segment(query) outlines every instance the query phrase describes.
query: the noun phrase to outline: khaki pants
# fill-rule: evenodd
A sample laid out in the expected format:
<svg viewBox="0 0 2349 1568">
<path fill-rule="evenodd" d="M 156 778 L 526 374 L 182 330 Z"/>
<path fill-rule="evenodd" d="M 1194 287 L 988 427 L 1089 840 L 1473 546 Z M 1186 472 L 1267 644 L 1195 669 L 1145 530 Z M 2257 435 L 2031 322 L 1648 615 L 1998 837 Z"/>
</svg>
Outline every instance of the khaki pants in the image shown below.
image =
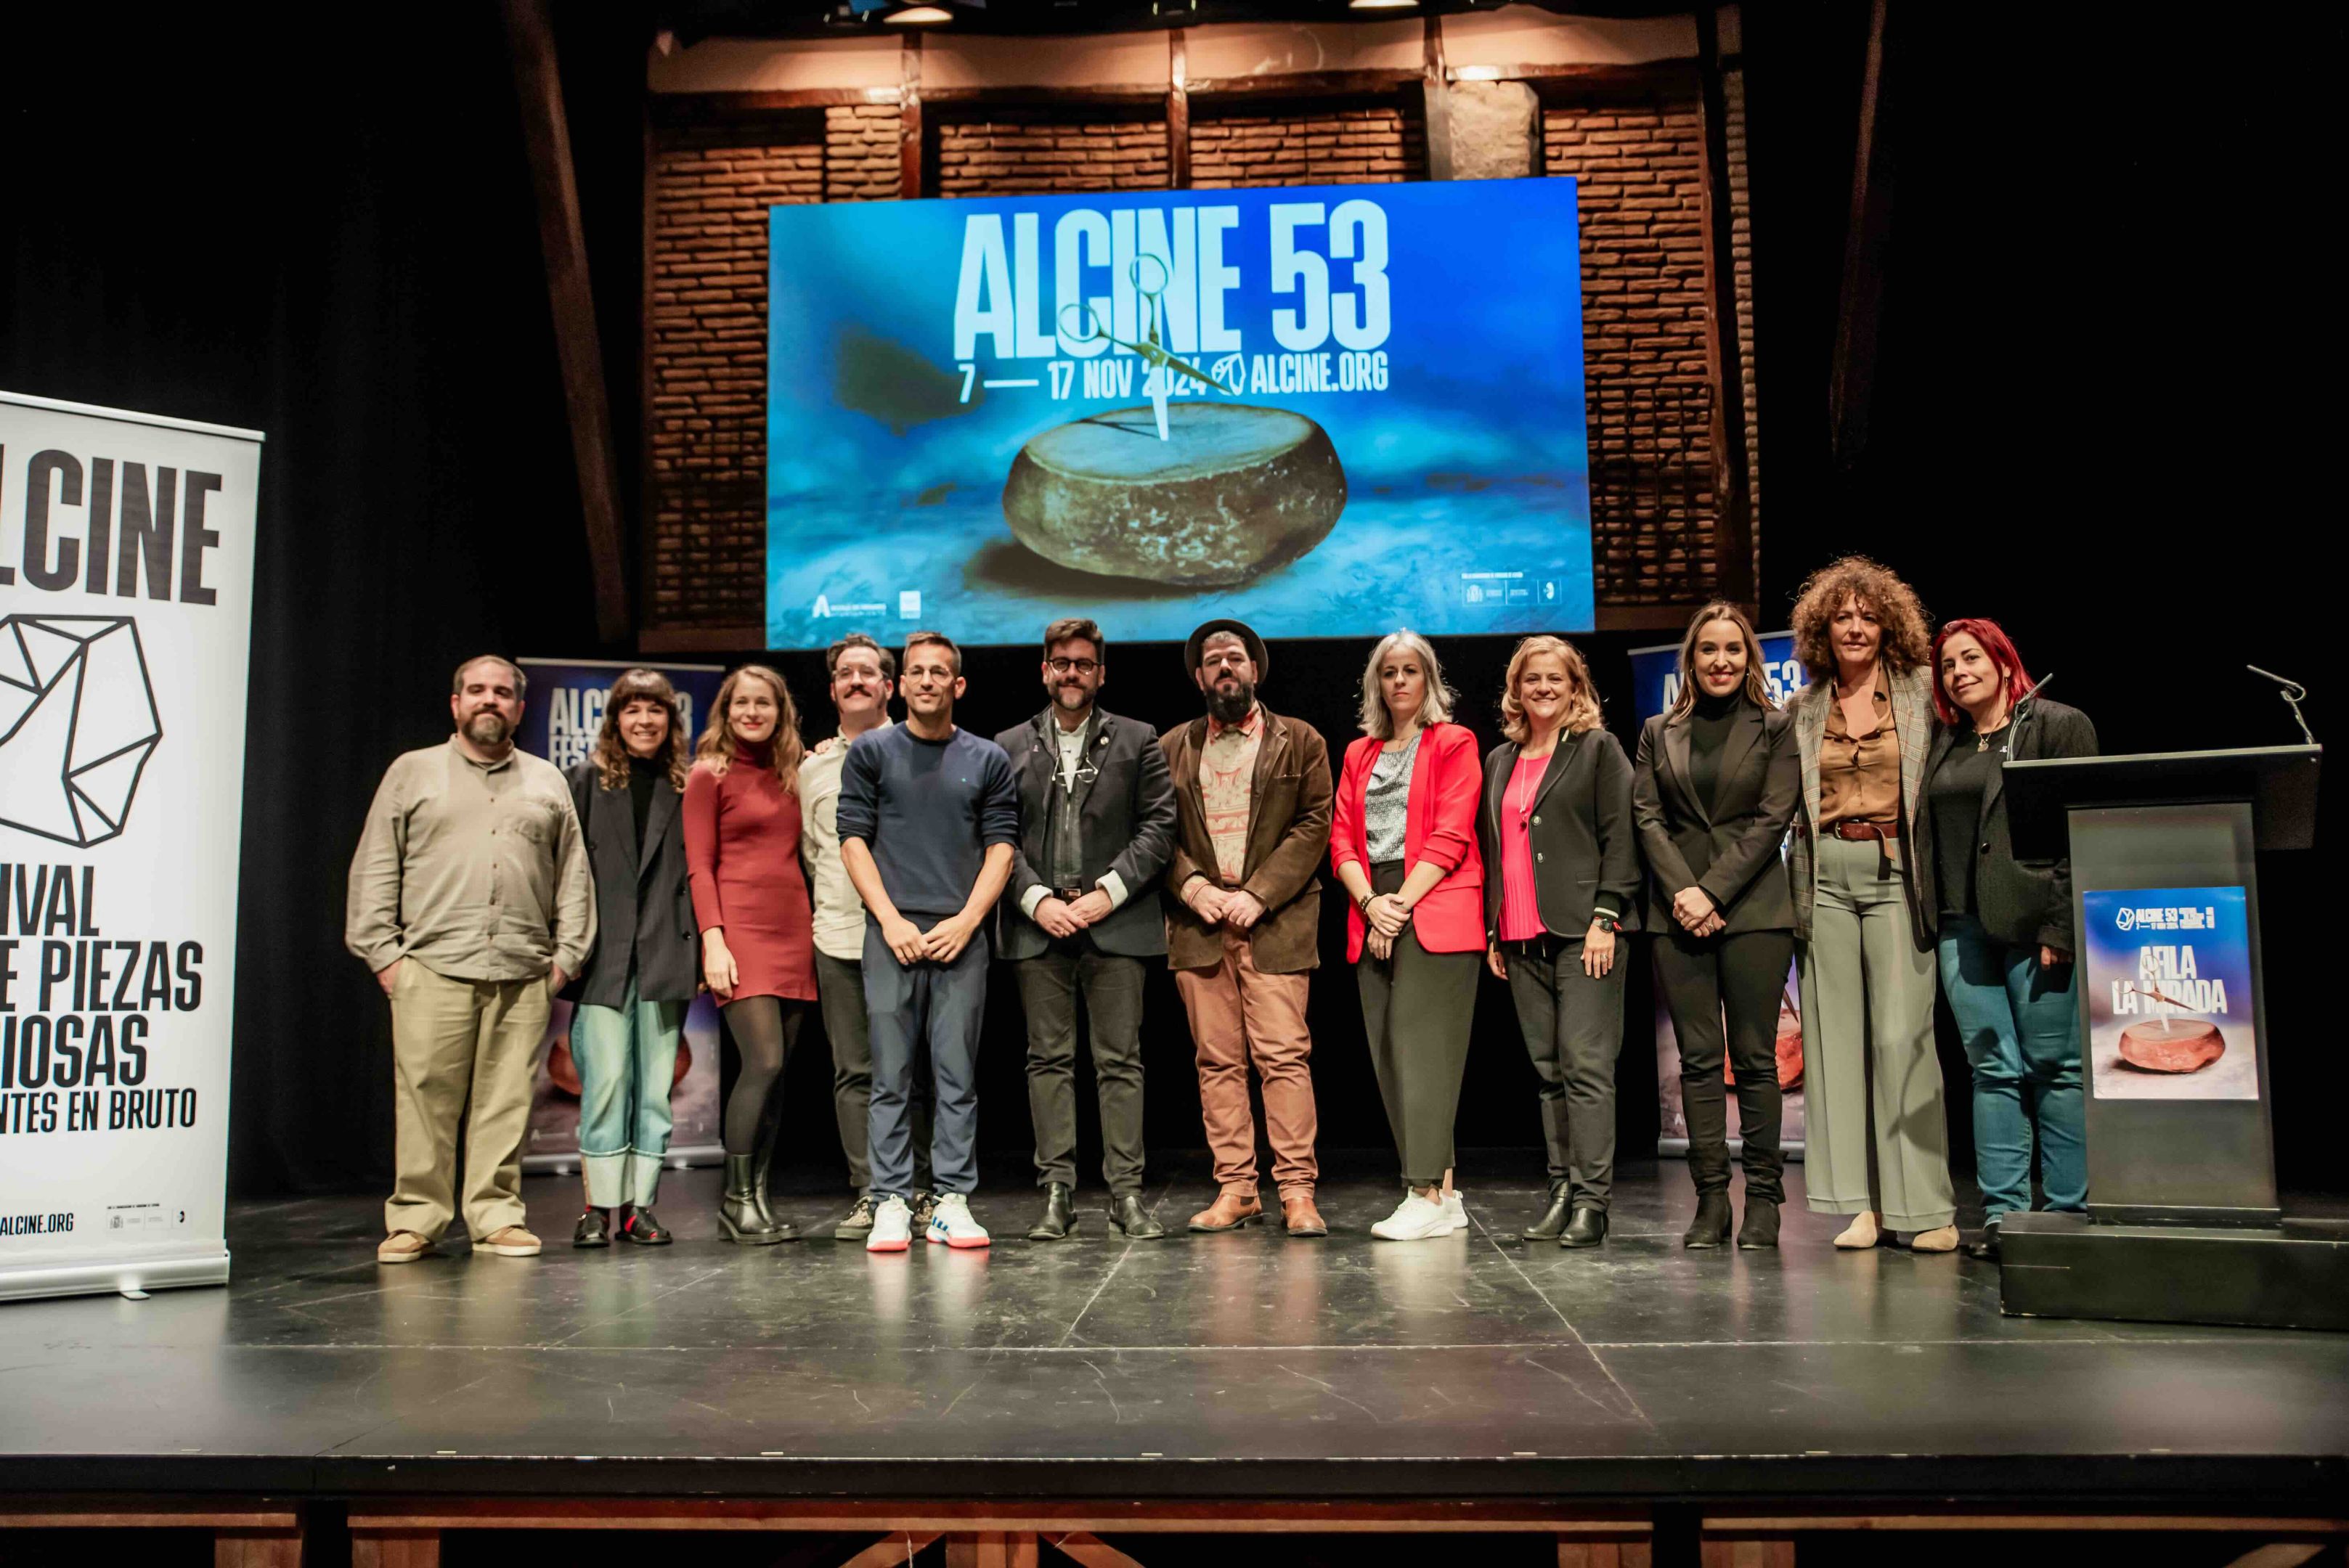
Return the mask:
<svg viewBox="0 0 2349 1568">
<path fill-rule="evenodd" d="M 534 1057 L 548 1021 L 551 998 L 548 976 L 515 981 L 468 981 L 440 975 L 412 958 L 402 960 L 392 999 L 396 1091 L 396 1185 L 384 1214 L 387 1231 L 411 1231 L 437 1242 L 454 1214 L 458 1126 L 464 1119 L 467 1169 L 462 1207 L 468 1229 L 477 1241 L 526 1218 L 519 1190 L 521 1158 L 531 1108 Z"/>
<path fill-rule="evenodd" d="M 1248 1096 L 1248 1067 L 1252 1058 L 1262 1082 L 1267 1136 L 1275 1155 L 1273 1176 L 1283 1197 L 1312 1196 L 1319 1172 L 1315 1150 L 1317 1115 L 1309 1064 L 1311 1042 L 1305 1016 L 1310 974 L 1273 975 L 1256 969 L 1247 935 L 1226 931 L 1223 962 L 1210 968 L 1174 971 L 1194 1035 L 1206 1131 L 1221 1191 L 1253 1197 L 1258 1190 L 1254 1119 Z"/>
</svg>

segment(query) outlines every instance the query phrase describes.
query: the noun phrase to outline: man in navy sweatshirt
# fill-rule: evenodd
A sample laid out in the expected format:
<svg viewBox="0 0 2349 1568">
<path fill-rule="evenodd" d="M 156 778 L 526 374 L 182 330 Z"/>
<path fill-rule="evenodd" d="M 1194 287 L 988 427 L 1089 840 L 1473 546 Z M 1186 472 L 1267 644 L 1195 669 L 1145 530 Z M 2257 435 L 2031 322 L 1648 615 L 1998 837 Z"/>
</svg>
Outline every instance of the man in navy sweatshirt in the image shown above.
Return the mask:
<svg viewBox="0 0 2349 1568">
<path fill-rule="evenodd" d="M 941 632 L 912 634 L 899 663 L 906 722 L 857 736 L 843 763 L 837 813 L 843 863 L 867 912 L 862 971 L 870 1024 L 873 1078 L 869 1110 L 872 1184 L 878 1203 L 867 1251 L 903 1252 L 910 1241 L 913 1163 L 908 1105 L 916 1052 L 926 1041 L 936 1086 L 931 1163 L 938 1195 L 927 1240 L 955 1247 L 985 1247 L 990 1238 L 969 1213 L 968 1194 L 976 1188 L 976 1058 L 983 1018 L 989 946 L 984 926 L 1009 876 L 1019 824 L 1017 784 L 1009 757 L 997 744 L 956 727 L 952 710 L 965 688 L 959 648 Z"/>
</svg>

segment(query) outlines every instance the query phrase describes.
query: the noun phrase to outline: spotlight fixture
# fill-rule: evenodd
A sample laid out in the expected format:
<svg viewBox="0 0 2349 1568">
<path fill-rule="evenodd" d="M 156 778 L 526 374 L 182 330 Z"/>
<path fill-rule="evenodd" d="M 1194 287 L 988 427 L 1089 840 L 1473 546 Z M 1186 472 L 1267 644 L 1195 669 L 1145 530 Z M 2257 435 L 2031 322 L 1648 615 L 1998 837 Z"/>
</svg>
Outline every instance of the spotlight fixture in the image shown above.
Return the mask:
<svg viewBox="0 0 2349 1568">
<path fill-rule="evenodd" d="M 1420 4 L 1420 0 L 1349 0 L 1349 8 L 1357 11 L 1385 11 L 1414 8 Z"/>
<path fill-rule="evenodd" d="M 882 20 L 888 26 L 924 27 L 944 26 L 953 21 L 952 14 L 942 5 L 927 4 L 912 4 L 900 5 L 887 13 Z"/>
</svg>

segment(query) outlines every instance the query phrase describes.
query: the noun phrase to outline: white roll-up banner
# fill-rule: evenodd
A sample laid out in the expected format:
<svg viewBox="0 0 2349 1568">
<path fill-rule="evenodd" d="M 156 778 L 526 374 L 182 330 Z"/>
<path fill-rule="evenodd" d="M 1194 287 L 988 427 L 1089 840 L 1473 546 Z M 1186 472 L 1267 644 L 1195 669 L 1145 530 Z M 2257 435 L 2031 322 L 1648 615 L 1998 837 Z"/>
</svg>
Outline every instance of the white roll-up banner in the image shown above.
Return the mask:
<svg viewBox="0 0 2349 1568">
<path fill-rule="evenodd" d="M 237 901 L 257 487 L 261 433 L 0 392 L 0 1299 L 225 1283 L 224 1206 Z"/>
</svg>

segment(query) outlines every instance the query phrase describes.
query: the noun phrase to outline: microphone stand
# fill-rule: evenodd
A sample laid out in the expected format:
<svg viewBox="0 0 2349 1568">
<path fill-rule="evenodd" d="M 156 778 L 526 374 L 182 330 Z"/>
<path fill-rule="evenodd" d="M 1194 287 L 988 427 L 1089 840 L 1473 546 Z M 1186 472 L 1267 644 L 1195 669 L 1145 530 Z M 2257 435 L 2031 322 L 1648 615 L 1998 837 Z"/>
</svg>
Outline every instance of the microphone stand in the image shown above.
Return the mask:
<svg viewBox="0 0 2349 1568">
<path fill-rule="evenodd" d="M 2301 684 L 2254 665 L 2245 665 L 2246 669 L 2272 682 L 2282 688 L 2282 696 L 2291 709 L 2307 744 L 2313 747 L 2316 743 L 2300 706 L 2307 695 L 2306 690 Z"/>
<path fill-rule="evenodd" d="M 2052 672 L 2043 676 L 2010 705 L 2010 722 L 2006 730 L 2007 738 L 2001 749 L 2002 755 L 2010 758 L 2013 758 L 2023 721 L 2035 710 L 2030 706 L 2033 700 L 2053 679 Z"/>
</svg>

